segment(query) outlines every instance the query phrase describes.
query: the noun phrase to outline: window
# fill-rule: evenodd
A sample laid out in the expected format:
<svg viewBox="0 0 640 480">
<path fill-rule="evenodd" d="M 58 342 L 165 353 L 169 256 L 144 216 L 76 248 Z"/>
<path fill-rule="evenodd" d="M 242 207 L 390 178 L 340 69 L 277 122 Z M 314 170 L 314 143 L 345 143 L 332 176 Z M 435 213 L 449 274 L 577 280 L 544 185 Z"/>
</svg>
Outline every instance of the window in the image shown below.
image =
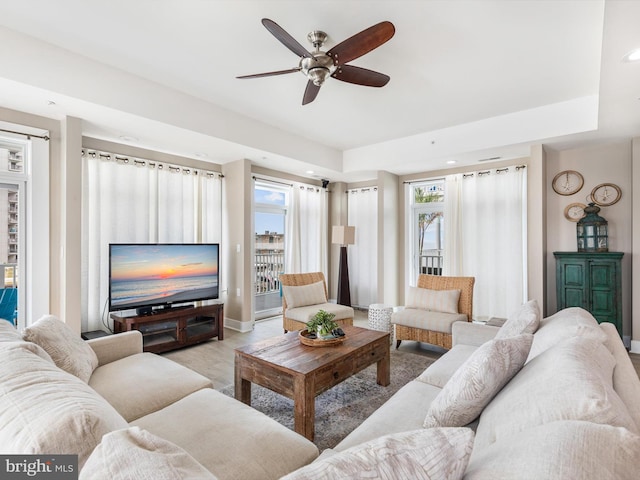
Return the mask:
<svg viewBox="0 0 640 480">
<path fill-rule="evenodd" d="M 255 310 L 256 318 L 264 318 L 276 313 L 282 306 L 278 276 L 284 269 L 285 227 L 285 218 L 289 193 L 289 188 L 269 183 L 256 181 L 254 189 L 254 216 L 255 230 L 254 253 L 254 276 Z"/>
<path fill-rule="evenodd" d="M 410 232 L 409 236 L 410 240 L 409 251 L 411 256 L 410 275 L 410 284 L 415 284 L 418 274 L 430 274 L 441 275 L 442 271 L 444 250 L 443 251 L 444 239 L 444 180 L 433 180 L 410 185 L 409 190 L 410 217 L 409 226 Z"/>
</svg>

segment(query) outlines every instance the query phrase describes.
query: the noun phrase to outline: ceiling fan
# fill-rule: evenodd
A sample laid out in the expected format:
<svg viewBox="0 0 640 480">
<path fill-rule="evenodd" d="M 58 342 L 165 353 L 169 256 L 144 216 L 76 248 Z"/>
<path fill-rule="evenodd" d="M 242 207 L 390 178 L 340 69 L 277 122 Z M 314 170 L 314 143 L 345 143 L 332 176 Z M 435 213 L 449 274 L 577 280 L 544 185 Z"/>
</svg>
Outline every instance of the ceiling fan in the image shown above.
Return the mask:
<svg viewBox="0 0 640 480">
<path fill-rule="evenodd" d="M 347 64 L 349 62 L 373 50 L 392 38 L 395 32 L 395 28 L 391 22 L 385 21 L 372 26 L 364 30 L 336 45 L 326 52 L 320 50 L 327 38 L 327 33 L 317 30 L 308 33 L 307 37 L 315 49 L 312 53 L 308 51 L 280 26 L 272 20 L 265 18 L 261 22 L 271 34 L 300 58 L 298 67 L 285 70 L 275 71 L 235 77 L 240 79 L 255 78 L 286 74 L 296 72 L 302 72 L 308 79 L 302 102 L 305 105 L 315 100 L 322 85 L 329 76 L 342 81 L 363 86 L 382 87 L 388 83 L 390 77 L 381 73 Z"/>
</svg>

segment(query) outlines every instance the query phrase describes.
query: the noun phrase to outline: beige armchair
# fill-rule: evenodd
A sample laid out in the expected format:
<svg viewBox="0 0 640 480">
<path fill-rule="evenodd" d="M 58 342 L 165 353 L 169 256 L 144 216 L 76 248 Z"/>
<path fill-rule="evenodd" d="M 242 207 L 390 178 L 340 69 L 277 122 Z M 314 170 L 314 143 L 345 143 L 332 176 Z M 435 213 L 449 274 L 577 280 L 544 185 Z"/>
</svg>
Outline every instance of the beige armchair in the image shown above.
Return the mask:
<svg viewBox="0 0 640 480">
<path fill-rule="evenodd" d="M 304 329 L 308 321 L 321 309 L 335 314 L 334 321 L 342 326 L 353 325 L 354 310 L 350 307 L 328 302 L 326 281 L 323 272 L 312 272 L 310 273 L 298 273 L 280 274 L 279 278 L 283 292 L 282 298 L 283 306 L 283 327 L 285 332 Z"/>
<path fill-rule="evenodd" d="M 451 328 L 455 321 L 472 321 L 474 277 L 454 277 L 424 274 L 420 274 L 417 283 L 417 288 L 413 288 L 408 294 L 407 306 L 403 309 L 392 314 L 391 321 L 395 328 L 396 348 L 398 348 L 402 340 L 410 340 L 432 344 L 451 350 L 452 344 Z M 456 307 L 455 305 L 456 291 L 460 291 Z"/>
</svg>

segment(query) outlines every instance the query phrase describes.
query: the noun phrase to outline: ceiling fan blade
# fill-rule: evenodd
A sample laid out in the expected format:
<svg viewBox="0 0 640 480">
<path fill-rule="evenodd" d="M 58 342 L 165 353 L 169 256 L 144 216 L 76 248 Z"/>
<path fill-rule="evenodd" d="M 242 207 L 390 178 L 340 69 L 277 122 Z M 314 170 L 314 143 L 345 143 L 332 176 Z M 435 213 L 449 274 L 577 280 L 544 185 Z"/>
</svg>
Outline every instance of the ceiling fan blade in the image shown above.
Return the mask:
<svg viewBox="0 0 640 480">
<path fill-rule="evenodd" d="M 303 98 L 302 105 L 305 105 L 314 101 L 318 94 L 321 87 L 316 85 L 310 80 L 309 80 L 306 87 Z"/>
<path fill-rule="evenodd" d="M 302 69 L 299 67 L 294 68 L 285 70 L 268 72 L 248 75 L 238 76 L 235 78 L 239 79 L 258 78 L 271 76 L 280 75 L 296 72 L 298 72 Z"/>
<path fill-rule="evenodd" d="M 354 84 L 375 87 L 381 87 L 387 84 L 390 79 L 390 77 L 384 74 L 363 68 L 350 65 L 340 65 L 331 76 L 338 80 Z"/>
<path fill-rule="evenodd" d="M 367 53 L 381 45 L 393 37 L 395 30 L 394 25 L 388 21 L 384 21 L 362 31 L 347 39 L 330 49 L 327 53 L 334 61 L 337 65 L 343 65 Z"/>
<path fill-rule="evenodd" d="M 312 57 L 310 53 L 298 42 L 280 26 L 272 20 L 263 17 L 262 23 L 269 32 L 294 53 L 300 57 Z"/>
</svg>

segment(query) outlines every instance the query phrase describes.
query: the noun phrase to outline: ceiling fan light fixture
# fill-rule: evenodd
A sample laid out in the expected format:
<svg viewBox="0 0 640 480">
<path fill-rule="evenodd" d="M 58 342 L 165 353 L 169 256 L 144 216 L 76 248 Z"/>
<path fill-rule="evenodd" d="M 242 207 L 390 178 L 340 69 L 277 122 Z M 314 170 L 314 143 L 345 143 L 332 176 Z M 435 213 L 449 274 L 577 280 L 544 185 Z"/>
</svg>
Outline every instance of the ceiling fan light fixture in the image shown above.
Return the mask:
<svg viewBox="0 0 640 480">
<path fill-rule="evenodd" d="M 312 81 L 315 86 L 321 86 L 330 74 L 329 69 L 322 67 L 316 67 L 308 71 L 308 78 Z"/>
</svg>

